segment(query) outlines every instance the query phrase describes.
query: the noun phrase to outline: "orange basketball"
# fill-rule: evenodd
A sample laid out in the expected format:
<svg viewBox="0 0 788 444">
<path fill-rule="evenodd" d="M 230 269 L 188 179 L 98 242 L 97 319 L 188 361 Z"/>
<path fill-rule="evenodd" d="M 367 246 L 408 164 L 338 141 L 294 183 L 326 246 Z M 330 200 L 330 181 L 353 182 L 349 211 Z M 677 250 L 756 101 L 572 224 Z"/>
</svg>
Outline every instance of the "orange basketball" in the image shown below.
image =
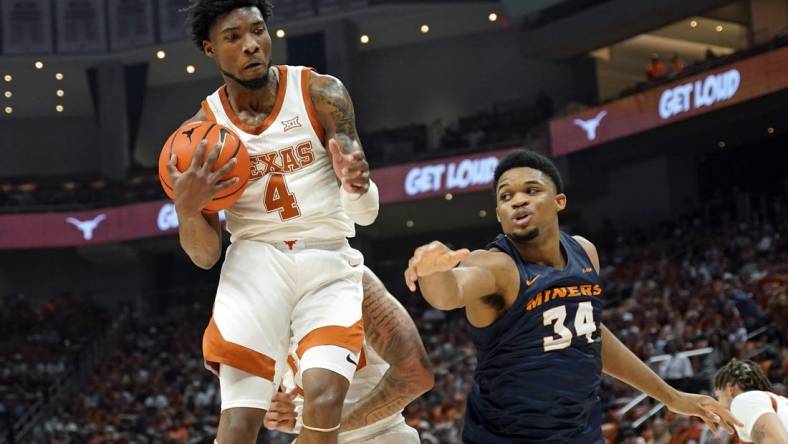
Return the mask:
<svg viewBox="0 0 788 444">
<path fill-rule="evenodd" d="M 202 210 L 206 212 L 215 212 L 228 208 L 238 200 L 243 192 L 250 176 L 250 162 L 248 153 L 246 148 L 237 135 L 227 128 L 215 122 L 204 121 L 186 124 L 175 131 L 167 140 L 162 149 L 159 160 L 159 177 L 165 193 L 172 199 L 174 194 L 167 168 L 170 157 L 173 151 L 177 157 L 177 169 L 182 172 L 190 166 L 193 156 L 201 141 L 205 139 L 207 143 L 202 162 L 206 159 L 212 150 L 217 144 L 221 145 L 219 156 L 211 171 L 216 171 L 234 157 L 238 160 L 235 167 L 223 177 L 220 181 L 236 177 L 240 179 L 238 183 L 217 193 L 212 202 Z"/>
</svg>

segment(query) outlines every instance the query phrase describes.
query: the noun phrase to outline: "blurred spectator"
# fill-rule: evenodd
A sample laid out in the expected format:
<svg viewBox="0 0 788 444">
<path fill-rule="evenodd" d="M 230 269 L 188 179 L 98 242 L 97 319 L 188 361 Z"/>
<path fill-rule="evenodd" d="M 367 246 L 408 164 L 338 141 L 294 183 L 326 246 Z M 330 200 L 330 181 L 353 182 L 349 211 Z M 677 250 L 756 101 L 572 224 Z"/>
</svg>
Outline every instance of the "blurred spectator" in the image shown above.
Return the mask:
<svg viewBox="0 0 788 444">
<path fill-rule="evenodd" d="M 651 437 L 647 443 L 648 444 L 670 444 L 671 440 L 671 434 L 666 423 L 664 419 L 658 418 L 652 422 Z"/>
<path fill-rule="evenodd" d="M 668 72 L 666 66 L 662 63 L 658 54 L 656 53 L 652 53 L 650 63 L 646 66 L 645 73 L 646 79 L 650 81 L 656 80 L 665 76 Z"/>
<path fill-rule="evenodd" d="M 694 373 L 689 358 L 683 355 L 675 354 L 679 351 L 675 340 L 670 340 L 665 349 L 666 353 L 671 355 L 670 358 L 662 363 L 659 368 L 659 375 L 671 384 L 682 389 L 686 387 L 686 380 L 692 377 Z"/>
<path fill-rule="evenodd" d="M 670 70 L 670 74 L 674 76 L 682 71 L 685 67 L 685 63 L 680 57 L 678 53 L 674 53 L 671 59 Z"/>
</svg>

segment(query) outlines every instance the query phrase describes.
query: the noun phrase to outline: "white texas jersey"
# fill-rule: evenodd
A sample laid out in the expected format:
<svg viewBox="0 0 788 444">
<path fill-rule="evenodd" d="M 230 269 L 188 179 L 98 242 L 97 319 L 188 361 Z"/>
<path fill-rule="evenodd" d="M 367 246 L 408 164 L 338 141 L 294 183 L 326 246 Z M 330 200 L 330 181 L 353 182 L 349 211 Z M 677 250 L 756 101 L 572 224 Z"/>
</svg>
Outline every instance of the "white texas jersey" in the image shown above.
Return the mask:
<svg viewBox="0 0 788 444">
<path fill-rule="evenodd" d="M 251 162 L 250 180 L 240 199 L 226 211 L 227 227 L 233 242 L 242 239 L 266 241 L 315 240 L 333 240 L 355 236 L 354 224 L 341 205 L 338 183 L 327 150 L 322 143 L 324 132 L 318 121 L 308 89 L 309 67 L 277 66 L 279 77 L 279 88 L 272 112 L 258 126 L 253 127 L 241 121 L 231 107 L 225 85 L 209 96 L 202 104 L 203 111 L 212 119 L 235 132 L 248 149 Z"/>
<path fill-rule="evenodd" d="M 743 427 L 735 426 L 738 435 L 741 440 L 745 442 L 754 442 L 751 436 L 753 427 L 762 414 L 773 412 L 771 413 L 776 413 L 783 426 L 788 430 L 788 398 L 782 397 L 770 392 L 760 391 L 748 391 L 735 396 L 731 404 L 731 412 L 737 419 L 743 423 Z"/>
</svg>

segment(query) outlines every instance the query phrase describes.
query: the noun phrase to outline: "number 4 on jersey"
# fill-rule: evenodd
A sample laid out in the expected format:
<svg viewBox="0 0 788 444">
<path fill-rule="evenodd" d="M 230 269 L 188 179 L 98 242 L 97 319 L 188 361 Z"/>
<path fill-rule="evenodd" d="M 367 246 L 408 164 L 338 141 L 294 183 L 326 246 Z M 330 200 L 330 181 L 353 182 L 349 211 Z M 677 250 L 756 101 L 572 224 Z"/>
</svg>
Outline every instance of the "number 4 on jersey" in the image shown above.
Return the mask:
<svg viewBox="0 0 788 444">
<path fill-rule="evenodd" d="M 264 203 L 267 212 L 271 212 L 278 211 L 281 219 L 284 221 L 300 216 L 300 211 L 294 194 L 289 193 L 285 179 L 282 174 L 271 173 L 269 177 L 265 190 Z"/>
</svg>

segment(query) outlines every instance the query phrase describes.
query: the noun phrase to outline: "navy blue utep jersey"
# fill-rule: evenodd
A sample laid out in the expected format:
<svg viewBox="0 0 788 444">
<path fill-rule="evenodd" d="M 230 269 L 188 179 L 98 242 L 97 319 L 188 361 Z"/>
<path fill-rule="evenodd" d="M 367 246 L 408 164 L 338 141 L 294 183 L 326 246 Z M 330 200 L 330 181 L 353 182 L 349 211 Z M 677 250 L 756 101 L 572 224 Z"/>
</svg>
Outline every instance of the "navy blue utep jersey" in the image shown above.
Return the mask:
<svg viewBox="0 0 788 444">
<path fill-rule="evenodd" d="M 487 247 L 498 249 L 510 255 L 516 263 L 521 279 L 518 297 L 504 315 L 486 328 L 469 327 L 477 352 L 477 366 L 474 376 L 474 383 L 468 398 L 463 437 L 465 444 L 554 443 L 602 443 L 600 399 L 598 395 L 602 369 L 601 352 L 601 299 L 603 292 L 597 273 L 582 246 L 570 236 L 560 232 L 561 249 L 566 259 L 566 268 L 562 270 L 523 261 L 515 247 L 505 235 L 500 235 Z"/>
</svg>

